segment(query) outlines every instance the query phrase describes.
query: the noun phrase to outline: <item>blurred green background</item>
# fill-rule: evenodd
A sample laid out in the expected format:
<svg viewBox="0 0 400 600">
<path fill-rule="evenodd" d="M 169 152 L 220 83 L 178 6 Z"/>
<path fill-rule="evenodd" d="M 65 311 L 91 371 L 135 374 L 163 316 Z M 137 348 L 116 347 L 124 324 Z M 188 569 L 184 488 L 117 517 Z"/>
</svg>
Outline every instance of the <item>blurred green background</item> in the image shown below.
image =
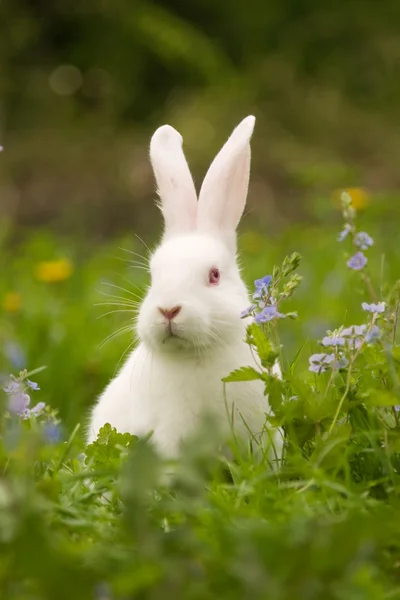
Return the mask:
<svg viewBox="0 0 400 600">
<path fill-rule="evenodd" d="M 146 274 L 126 262 L 135 257 L 120 248 L 146 254 L 146 247 L 135 235 L 152 247 L 162 226 L 154 201 L 154 183 L 148 159 L 148 142 L 155 128 L 168 122 L 183 134 L 187 158 L 198 186 L 212 158 L 238 122 L 249 113 L 258 117 L 252 143 L 253 161 L 247 213 L 239 230 L 245 281 L 264 275 L 291 250 L 302 252 L 304 281 L 291 307 L 299 312 L 299 321 L 282 323 L 282 336 L 288 361 L 308 338 L 303 364 L 325 329 L 359 320 L 363 291 L 354 292 L 356 274 L 347 272 L 342 247 L 335 241 L 341 222 L 338 200 L 340 189 L 351 188 L 356 206 L 360 209 L 360 228 L 368 230 L 376 242 L 370 262 L 378 289 L 396 278 L 400 263 L 399 224 L 400 88 L 400 3 L 388 0 L 383 7 L 371 1 L 333 2 L 264 0 L 220 2 L 208 0 L 131 1 L 3 0 L 0 6 L 0 144 L 5 148 L 0 157 L 0 372 L 4 375 L 23 366 L 34 368 L 46 363 L 48 369 L 38 376 L 44 400 L 59 408 L 69 428 L 81 417 L 111 375 L 130 341 L 129 332 L 101 346 L 106 337 L 129 323 L 130 313 L 117 313 L 97 318 L 114 307 L 94 305 L 111 299 L 104 294 L 140 295 L 147 281 Z"/>
</svg>

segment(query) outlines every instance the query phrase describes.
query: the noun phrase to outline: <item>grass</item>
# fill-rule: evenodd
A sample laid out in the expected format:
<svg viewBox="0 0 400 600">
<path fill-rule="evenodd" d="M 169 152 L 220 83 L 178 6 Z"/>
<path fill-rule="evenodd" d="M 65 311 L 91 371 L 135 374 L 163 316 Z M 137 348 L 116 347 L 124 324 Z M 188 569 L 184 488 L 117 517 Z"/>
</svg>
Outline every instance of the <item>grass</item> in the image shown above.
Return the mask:
<svg viewBox="0 0 400 600">
<path fill-rule="evenodd" d="M 278 423 L 285 427 L 287 438 L 286 466 L 278 473 L 269 470 L 266 457 L 229 444 L 229 451 L 213 452 L 205 429 L 189 442 L 184 454 L 166 479 L 165 466 L 147 443 L 104 427 L 98 441 L 84 452 L 81 434 L 88 408 L 116 368 L 131 340 L 128 332 L 101 346 L 106 337 L 130 323 L 130 312 L 102 313 L 126 307 L 97 305 L 120 295 L 126 299 L 142 293 L 147 281 L 147 272 L 128 263 L 146 251 L 142 243 L 130 236 L 96 246 L 85 240 L 64 240 L 45 231 L 26 234 L 4 231 L 0 287 L 0 371 L 5 379 L 8 374 L 45 365 L 46 369 L 30 377 L 42 388 L 31 396 L 58 410 L 62 425 L 62 440 L 49 434 L 49 425 L 59 422 L 56 413 L 49 408 L 41 417 L 23 421 L 2 416 L 0 460 L 0 598 L 31 600 L 109 598 L 238 598 L 353 600 L 400 598 L 399 426 L 393 405 L 399 403 L 400 351 L 396 343 L 369 345 L 346 371 L 318 375 L 308 372 L 309 355 L 321 351 L 317 341 L 329 330 L 366 321 L 360 303 L 371 298 L 359 274 L 346 269 L 346 247 L 335 241 L 341 226 L 340 214 L 319 198 L 315 200 L 313 225 L 301 223 L 268 238 L 263 232 L 268 224 L 242 232 L 240 241 L 244 277 L 249 283 L 269 272 L 294 250 L 303 255 L 299 271 L 304 280 L 284 310 L 297 310 L 299 319 L 279 322 L 283 353 L 284 379 L 277 395 L 269 388 Z M 358 227 L 371 233 L 376 245 L 369 252 L 369 270 L 379 297 L 386 300 L 400 270 L 398 235 L 399 197 L 373 198 L 369 209 L 359 214 Z M 393 343 L 393 325 L 387 324 L 388 332 Z"/>
</svg>

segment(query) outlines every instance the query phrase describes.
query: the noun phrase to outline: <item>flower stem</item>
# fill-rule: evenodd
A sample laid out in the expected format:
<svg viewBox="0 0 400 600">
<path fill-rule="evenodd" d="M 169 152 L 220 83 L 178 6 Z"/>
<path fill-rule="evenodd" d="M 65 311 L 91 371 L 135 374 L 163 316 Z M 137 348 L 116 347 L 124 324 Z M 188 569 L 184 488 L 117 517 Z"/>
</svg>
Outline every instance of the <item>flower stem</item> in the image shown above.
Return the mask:
<svg viewBox="0 0 400 600">
<path fill-rule="evenodd" d="M 378 302 L 379 300 L 377 295 L 373 287 L 371 280 L 368 275 L 364 274 L 366 273 L 361 273 L 362 278 L 371 296 L 374 301 L 374 302 Z"/>
<path fill-rule="evenodd" d="M 346 397 L 349 391 L 350 387 L 351 378 L 351 374 L 353 363 L 351 363 L 349 367 L 347 377 L 345 390 L 340 400 L 335 414 L 332 422 L 329 428 L 328 432 L 328 436 L 330 436 L 333 429 L 336 424 L 343 404 Z"/>
<path fill-rule="evenodd" d="M 400 306 L 400 302 L 398 302 L 396 308 L 394 322 L 393 333 L 393 335 L 392 342 L 394 346 L 396 342 L 397 329 L 399 317 Z"/>
<path fill-rule="evenodd" d="M 350 388 L 352 369 L 356 359 L 361 350 L 364 345 L 364 340 L 355 353 L 349 365 L 346 382 L 346 386 L 343 394 L 340 400 L 332 422 L 329 428 L 328 433 L 329 437 L 337 421 L 345 399 L 348 393 Z M 374 323 L 374 317 L 371 322 L 371 329 Z"/>
</svg>

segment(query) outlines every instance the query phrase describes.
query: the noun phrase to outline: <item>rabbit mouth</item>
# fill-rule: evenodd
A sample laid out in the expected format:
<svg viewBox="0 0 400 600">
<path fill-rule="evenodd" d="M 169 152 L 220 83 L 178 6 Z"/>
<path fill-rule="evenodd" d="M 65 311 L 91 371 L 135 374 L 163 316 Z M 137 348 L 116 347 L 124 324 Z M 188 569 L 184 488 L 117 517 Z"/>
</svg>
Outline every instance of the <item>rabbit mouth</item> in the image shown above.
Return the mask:
<svg viewBox="0 0 400 600">
<path fill-rule="evenodd" d="M 184 336 L 173 330 L 167 329 L 164 334 L 161 344 L 164 349 L 169 352 L 184 351 L 189 351 L 187 350 L 193 346 Z"/>
<path fill-rule="evenodd" d="M 165 326 L 163 344 L 167 341 L 172 338 L 178 338 L 182 339 L 182 335 L 179 335 L 179 331 L 177 327 L 173 323 L 169 323 Z"/>
<path fill-rule="evenodd" d="M 160 340 L 162 345 L 165 349 L 176 350 L 187 350 L 193 346 L 192 342 L 187 337 L 181 327 L 179 327 L 175 324 L 168 323 L 164 328 L 161 340 Z"/>
</svg>

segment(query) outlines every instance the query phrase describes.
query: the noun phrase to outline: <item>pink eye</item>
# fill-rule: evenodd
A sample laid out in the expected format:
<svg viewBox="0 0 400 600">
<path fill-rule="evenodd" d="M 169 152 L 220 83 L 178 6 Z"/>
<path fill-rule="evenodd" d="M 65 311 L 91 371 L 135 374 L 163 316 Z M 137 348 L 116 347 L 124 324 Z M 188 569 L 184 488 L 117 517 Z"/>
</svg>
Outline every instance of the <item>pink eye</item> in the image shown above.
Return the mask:
<svg viewBox="0 0 400 600">
<path fill-rule="evenodd" d="M 219 283 L 220 277 L 220 273 L 218 269 L 216 268 L 212 268 L 209 273 L 209 283 L 213 285 L 215 285 Z"/>
</svg>

